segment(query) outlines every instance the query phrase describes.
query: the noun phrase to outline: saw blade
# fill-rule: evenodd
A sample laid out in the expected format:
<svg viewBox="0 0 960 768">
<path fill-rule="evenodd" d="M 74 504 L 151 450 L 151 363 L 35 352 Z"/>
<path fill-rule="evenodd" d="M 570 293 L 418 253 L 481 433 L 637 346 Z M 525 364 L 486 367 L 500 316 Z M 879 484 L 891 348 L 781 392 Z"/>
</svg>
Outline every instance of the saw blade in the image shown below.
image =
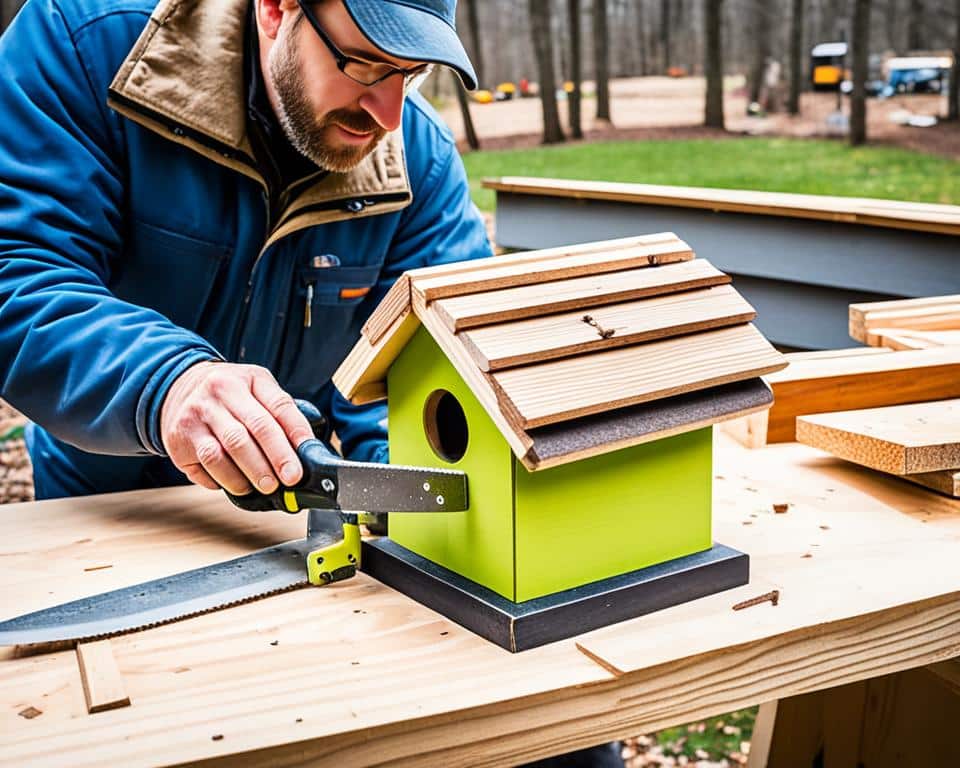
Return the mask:
<svg viewBox="0 0 960 768">
<path fill-rule="evenodd" d="M 329 537 L 322 534 L 273 546 L 238 558 L 128 587 L 81 599 L 0 622 L 0 646 L 21 646 L 91 640 L 124 634 L 171 622 L 309 585 L 305 560 L 310 551 L 324 545 Z"/>
</svg>

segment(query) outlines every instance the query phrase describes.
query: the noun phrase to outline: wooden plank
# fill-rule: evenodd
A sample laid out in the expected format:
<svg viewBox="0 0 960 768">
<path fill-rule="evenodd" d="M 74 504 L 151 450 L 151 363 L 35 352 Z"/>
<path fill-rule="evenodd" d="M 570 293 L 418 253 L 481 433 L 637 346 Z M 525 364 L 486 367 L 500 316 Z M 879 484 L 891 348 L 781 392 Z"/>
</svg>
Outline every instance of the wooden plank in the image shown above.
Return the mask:
<svg viewBox="0 0 960 768">
<path fill-rule="evenodd" d="M 906 475 L 905 479 L 920 485 L 940 492 L 955 498 L 960 498 L 960 471 L 950 470 L 943 470 L 935 472 Z"/>
<path fill-rule="evenodd" d="M 868 343 L 878 348 L 884 347 L 896 350 L 923 349 L 954 345 L 960 345 L 960 330 L 922 331 L 903 329 L 876 328 L 867 332 L 866 337 Z"/>
<path fill-rule="evenodd" d="M 960 468 L 960 400 L 944 401 L 809 415 L 797 418 L 797 440 L 803 443 L 864 466 L 898 475 L 921 473 Z"/>
<path fill-rule="evenodd" d="M 682 337 L 507 370 L 492 374 L 503 407 L 522 428 L 528 429 L 640 403 L 755 377 L 784 368 L 786 361 L 750 323 Z"/>
<path fill-rule="evenodd" d="M 90 714 L 131 705 L 125 683 L 114 656 L 111 641 L 103 640 L 78 644 L 76 651 L 87 710 Z"/>
<path fill-rule="evenodd" d="M 458 274 L 415 278 L 412 287 L 422 294 L 427 301 L 550 281 L 692 260 L 695 255 L 688 244 L 677 238 L 665 242 L 637 245 L 630 248 L 582 253 L 532 261 L 522 256 L 499 267 Z"/>
<path fill-rule="evenodd" d="M 521 177 L 503 177 L 483 180 L 483 187 L 510 193 L 669 206 L 842 222 L 955 235 L 960 234 L 960 207 L 956 206 L 862 198 L 854 198 L 739 190 Z"/>
<path fill-rule="evenodd" d="M 498 370 L 541 361 L 565 357 L 748 322 L 754 319 L 756 312 L 730 285 L 716 287 L 601 307 L 588 311 L 572 312 L 475 328 L 460 334 L 460 339 L 480 368 L 485 371 Z"/>
<path fill-rule="evenodd" d="M 355 404 L 360 404 L 385 399 L 387 395 L 386 388 L 386 376 L 390 366 L 419 327 L 419 321 L 410 309 L 396 317 L 392 326 L 374 345 L 363 334 L 331 379 L 343 396 Z"/>
<path fill-rule="evenodd" d="M 882 347 L 866 346 L 836 349 L 819 350 L 803 352 L 792 352 L 785 355 L 791 363 L 796 361 L 805 360 L 819 360 L 835 358 L 843 358 L 864 355 L 873 355 L 887 353 L 893 351 Z"/>
<path fill-rule="evenodd" d="M 438 300 L 431 305 L 450 330 L 456 332 L 484 325 L 609 304 L 729 283 L 732 279 L 702 259 L 651 268 L 637 269 L 505 289 L 496 291 Z"/>
<path fill-rule="evenodd" d="M 774 700 L 760 703 L 750 741 L 750 749 L 746 768 L 767 768 L 777 716 L 778 702 Z"/>
<path fill-rule="evenodd" d="M 862 342 L 877 345 L 876 339 L 871 340 L 870 330 L 882 328 L 891 329 L 935 330 L 960 328 L 960 295 L 945 295 L 942 296 L 851 304 L 849 308 L 849 332 L 852 338 Z"/>
<path fill-rule="evenodd" d="M 389 290 L 362 328 L 362 335 L 373 345 L 377 344 L 381 338 L 394 324 L 398 317 L 410 310 L 411 303 L 410 292 L 410 278 L 405 274 L 400 276 Z"/>
<path fill-rule="evenodd" d="M 793 359 L 787 369 L 766 378 L 773 390 L 775 401 L 770 411 L 766 440 L 769 444 L 795 440 L 796 416 L 801 415 L 939 400 L 960 397 L 960 347 L 944 347 L 936 349 L 892 352 L 878 355 L 866 355 L 829 359 Z"/>
<path fill-rule="evenodd" d="M 540 262 L 605 252 L 610 253 L 618 250 L 634 248 L 640 246 L 679 241 L 678 236 L 672 232 L 660 232 L 650 234 L 526 251 L 517 252 L 479 259 L 441 264 L 409 270 L 406 274 L 415 281 L 458 275 L 475 275 L 487 270 L 495 270 L 509 266 L 517 266 L 521 264 L 534 265 Z"/>
<path fill-rule="evenodd" d="M 949 658 L 960 648 L 960 566 L 955 555 L 960 526 L 956 503 L 797 445 L 749 453 L 722 439 L 717 450 L 714 513 L 717 539 L 751 554 L 752 584 L 582 636 L 577 641 L 595 653 L 614 639 L 631 654 L 596 660 L 567 640 L 512 656 L 364 575 L 324 588 L 304 589 L 112 641 L 137 705 L 94 718 L 86 717 L 73 651 L 20 659 L 0 648 L 0 753 L 9 765 L 102 766 L 106 754 L 114 765 L 263 766 L 321 764 L 349 768 L 380 763 L 413 766 L 515 764 L 620 737 L 680 724 L 755 704 Z M 0 518 L 0 603 L 6 616 L 225 559 L 304 534 L 302 515 L 239 515 L 223 496 L 193 487 L 9 505 Z M 781 603 L 732 612 L 732 603 L 781 587 Z M 108 559 L 115 568 L 84 574 L 83 566 Z M 31 703 L 44 712 L 28 722 L 16 714 Z M 791 501 L 788 514 L 765 512 L 772 501 Z"/>
</svg>

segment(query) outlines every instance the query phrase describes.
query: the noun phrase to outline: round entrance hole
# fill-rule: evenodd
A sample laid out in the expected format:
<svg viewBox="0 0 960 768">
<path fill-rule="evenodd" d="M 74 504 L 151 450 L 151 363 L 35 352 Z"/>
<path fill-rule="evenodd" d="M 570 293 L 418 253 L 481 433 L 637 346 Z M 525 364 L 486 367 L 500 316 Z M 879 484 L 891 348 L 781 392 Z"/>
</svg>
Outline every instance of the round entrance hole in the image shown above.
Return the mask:
<svg viewBox="0 0 960 768">
<path fill-rule="evenodd" d="M 424 427 L 429 444 L 436 455 L 443 460 L 452 463 L 459 461 L 465 454 L 468 442 L 468 430 L 466 418 L 462 406 L 450 392 L 441 389 L 433 392 L 427 399 L 424 409 Z"/>
</svg>

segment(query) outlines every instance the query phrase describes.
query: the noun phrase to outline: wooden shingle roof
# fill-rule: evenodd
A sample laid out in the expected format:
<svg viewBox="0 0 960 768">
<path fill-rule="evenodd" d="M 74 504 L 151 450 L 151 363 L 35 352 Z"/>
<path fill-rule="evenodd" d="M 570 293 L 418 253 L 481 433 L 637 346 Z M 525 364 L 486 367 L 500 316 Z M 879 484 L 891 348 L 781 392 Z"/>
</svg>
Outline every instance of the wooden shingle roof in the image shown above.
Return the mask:
<svg viewBox="0 0 960 768">
<path fill-rule="evenodd" d="M 786 361 L 750 323 L 756 313 L 731 285 L 731 280 L 671 232 L 496 257 L 408 271 L 402 275 L 364 326 L 361 338 L 332 379 L 342 394 L 356 404 L 386 398 L 386 371 L 422 323 L 488 413 L 516 455 L 529 470 L 540 469 L 678 433 L 766 408 L 773 402 L 769 389 L 758 377 L 786 367 Z"/>
</svg>

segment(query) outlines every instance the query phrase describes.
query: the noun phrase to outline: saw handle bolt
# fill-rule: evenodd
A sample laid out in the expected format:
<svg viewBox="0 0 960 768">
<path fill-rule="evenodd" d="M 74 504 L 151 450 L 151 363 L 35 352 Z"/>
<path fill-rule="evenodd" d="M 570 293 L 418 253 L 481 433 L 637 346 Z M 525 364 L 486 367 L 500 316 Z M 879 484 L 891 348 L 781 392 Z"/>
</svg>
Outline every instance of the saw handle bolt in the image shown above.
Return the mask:
<svg viewBox="0 0 960 768">
<path fill-rule="evenodd" d="M 329 478 L 324 478 L 321 483 L 321 487 L 324 491 L 328 493 L 332 493 L 335 489 L 335 483 Z"/>
<path fill-rule="evenodd" d="M 441 495 L 437 495 L 436 500 L 437 504 L 442 506 L 444 503 L 444 497 Z"/>
</svg>

